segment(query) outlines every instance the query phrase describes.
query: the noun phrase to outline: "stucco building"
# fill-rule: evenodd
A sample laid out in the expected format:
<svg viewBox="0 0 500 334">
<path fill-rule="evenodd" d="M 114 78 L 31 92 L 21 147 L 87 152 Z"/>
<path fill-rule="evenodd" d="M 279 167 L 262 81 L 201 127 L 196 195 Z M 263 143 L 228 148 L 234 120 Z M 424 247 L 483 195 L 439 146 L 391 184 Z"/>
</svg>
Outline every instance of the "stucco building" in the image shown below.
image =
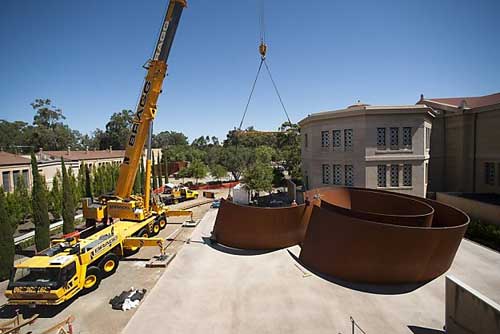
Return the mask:
<svg viewBox="0 0 500 334">
<path fill-rule="evenodd" d="M 436 114 L 431 137 L 432 144 L 429 168 L 429 191 L 452 192 L 500 193 L 500 142 L 499 138 L 500 122 L 500 93 L 490 95 L 475 97 L 436 98 L 426 98 L 422 95 L 417 104 L 431 107 Z"/>
<path fill-rule="evenodd" d="M 383 189 L 421 196 L 425 196 L 427 189 L 428 168 L 432 122 L 435 115 L 431 108 L 424 105 L 386 106 L 374 106 L 358 103 L 345 109 L 312 114 L 300 121 L 302 141 L 302 167 L 305 184 L 308 189 L 329 185 L 339 185 Z"/>
<path fill-rule="evenodd" d="M 19 155 L 13 154 L 6 152 L 0 151 L 0 172 L 2 177 L 2 181 L 1 185 L 6 192 L 10 192 L 14 191 L 18 178 L 22 177 L 25 184 L 29 187 L 31 187 L 31 168 L 30 159 L 28 159 Z"/>
</svg>

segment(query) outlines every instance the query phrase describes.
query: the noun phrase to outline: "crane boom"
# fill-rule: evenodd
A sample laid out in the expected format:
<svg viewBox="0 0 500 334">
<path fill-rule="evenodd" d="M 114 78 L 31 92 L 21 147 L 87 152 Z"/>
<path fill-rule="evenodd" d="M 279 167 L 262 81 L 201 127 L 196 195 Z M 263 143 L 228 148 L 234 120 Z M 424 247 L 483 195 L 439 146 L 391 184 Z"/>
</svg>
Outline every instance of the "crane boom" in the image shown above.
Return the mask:
<svg viewBox="0 0 500 334">
<path fill-rule="evenodd" d="M 128 140 L 126 144 L 125 156 L 121 165 L 115 191 L 115 195 L 120 198 L 125 199 L 130 197 L 132 192 L 133 186 L 146 140 L 149 134 L 156 112 L 156 106 L 159 95 L 162 91 L 162 85 L 167 69 L 167 61 L 173 42 L 183 9 L 186 7 L 186 0 L 170 0 L 170 1 L 152 57 L 147 67 L 148 71 L 144 83 L 139 100 Z M 147 207 L 149 201 L 145 200 Z M 145 196 L 149 197 L 147 191 Z"/>
</svg>

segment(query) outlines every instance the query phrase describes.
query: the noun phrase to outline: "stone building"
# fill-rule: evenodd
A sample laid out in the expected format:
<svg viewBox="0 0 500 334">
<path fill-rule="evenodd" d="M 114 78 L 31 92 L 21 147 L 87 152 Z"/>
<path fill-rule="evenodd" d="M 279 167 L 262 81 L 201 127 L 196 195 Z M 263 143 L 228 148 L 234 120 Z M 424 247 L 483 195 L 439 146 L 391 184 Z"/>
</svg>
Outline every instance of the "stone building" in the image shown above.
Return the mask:
<svg viewBox="0 0 500 334">
<path fill-rule="evenodd" d="M 433 124 L 431 158 L 429 168 L 429 191 L 449 192 L 500 193 L 500 142 L 499 138 L 500 122 L 500 93 L 475 97 L 435 98 L 426 98 L 422 95 L 417 105 L 425 105 L 433 109 L 437 115 Z"/>
<path fill-rule="evenodd" d="M 431 108 L 424 105 L 386 106 L 374 106 L 358 103 L 345 109 L 312 114 L 300 121 L 302 141 L 302 167 L 305 184 L 307 189 L 330 185 L 339 185 L 383 189 L 421 196 L 426 196 L 431 131 L 434 114 Z"/>
</svg>

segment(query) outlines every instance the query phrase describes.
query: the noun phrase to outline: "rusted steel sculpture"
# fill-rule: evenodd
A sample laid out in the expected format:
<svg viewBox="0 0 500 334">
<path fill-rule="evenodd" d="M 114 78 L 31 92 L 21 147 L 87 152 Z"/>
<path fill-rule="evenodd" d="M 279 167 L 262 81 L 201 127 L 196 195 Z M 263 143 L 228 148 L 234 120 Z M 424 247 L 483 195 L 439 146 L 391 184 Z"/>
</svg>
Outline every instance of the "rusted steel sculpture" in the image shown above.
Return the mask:
<svg viewBox="0 0 500 334">
<path fill-rule="evenodd" d="M 320 204 L 314 206 L 299 258 L 301 262 L 312 270 L 348 281 L 384 284 L 425 282 L 437 277 L 449 269 L 468 225 L 469 217 L 460 210 L 435 201 L 381 191 L 352 188 L 329 188 L 312 191 L 319 198 Z M 428 218 L 423 219 L 423 224 L 414 224 L 419 221 L 409 217 L 425 217 L 425 211 L 419 214 L 419 210 L 428 211 L 427 206 L 432 208 L 432 225 L 427 225 Z M 410 213 L 402 216 L 399 221 L 395 220 L 394 211 Z M 373 199 L 378 206 L 373 206 L 368 199 L 372 196 L 377 196 Z M 335 197 L 336 193 L 344 194 L 344 197 Z M 381 199 L 395 203 L 390 205 Z M 392 218 L 385 219 L 388 212 Z M 427 204 L 422 206 L 416 203 Z"/>
<path fill-rule="evenodd" d="M 213 237 L 220 243 L 227 246 L 243 249 L 262 250 L 276 249 L 288 247 L 298 244 L 304 239 L 304 237 L 312 208 L 304 205 L 282 208 L 264 208 L 245 206 L 235 204 L 229 201 L 221 200 L 221 205 L 216 220 L 213 232 Z"/>
<path fill-rule="evenodd" d="M 297 244 L 301 245 L 300 261 L 313 271 L 350 281 L 379 284 L 424 282 L 443 274 L 451 265 L 469 222 L 469 217 L 461 211 L 450 206 L 431 200 L 384 191 L 358 188 L 330 187 L 311 190 L 306 193 L 306 204 L 287 208 L 258 208 L 238 205 L 231 202 L 222 201 L 214 228 L 214 235 L 218 243 L 237 248 L 248 249 L 272 249 L 288 247 Z"/>
</svg>

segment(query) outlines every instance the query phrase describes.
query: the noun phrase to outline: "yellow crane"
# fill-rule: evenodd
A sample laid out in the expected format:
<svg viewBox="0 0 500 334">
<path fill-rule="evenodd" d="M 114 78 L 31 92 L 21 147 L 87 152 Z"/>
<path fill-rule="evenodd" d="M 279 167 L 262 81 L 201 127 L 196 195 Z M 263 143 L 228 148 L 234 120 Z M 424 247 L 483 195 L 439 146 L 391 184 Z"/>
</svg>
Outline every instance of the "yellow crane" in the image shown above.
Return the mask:
<svg viewBox="0 0 500 334">
<path fill-rule="evenodd" d="M 164 248 L 163 238 L 149 238 L 155 235 L 166 226 L 166 216 L 175 216 L 192 215 L 189 211 L 169 211 L 159 204 L 154 203 L 150 208 L 151 144 L 152 126 L 156 113 L 156 103 L 161 92 L 163 81 L 166 74 L 168 57 L 182 12 L 186 5 L 186 0 L 170 0 L 152 58 L 147 65 L 147 73 L 126 147 L 125 155 L 121 165 L 115 193 L 111 196 L 101 196 L 96 203 L 90 198 L 84 199 L 83 205 L 84 217 L 93 225 L 98 221 L 107 222 L 108 218 L 119 218 L 113 223 L 98 230 L 91 228 L 92 234 L 84 238 L 77 232 L 73 237 L 53 241 L 51 247 L 15 265 L 5 293 L 9 304 L 20 305 L 58 305 L 70 299 L 82 291 L 90 291 L 98 287 L 101 280 L 115 272 L 121 257 L 144 246 L 159 246 L 163 254 Z M 147 158 L 145 192 L 144 196 L 132 195 L 132 189 L 146 141 L 148 149 Z"/>
</svg>

